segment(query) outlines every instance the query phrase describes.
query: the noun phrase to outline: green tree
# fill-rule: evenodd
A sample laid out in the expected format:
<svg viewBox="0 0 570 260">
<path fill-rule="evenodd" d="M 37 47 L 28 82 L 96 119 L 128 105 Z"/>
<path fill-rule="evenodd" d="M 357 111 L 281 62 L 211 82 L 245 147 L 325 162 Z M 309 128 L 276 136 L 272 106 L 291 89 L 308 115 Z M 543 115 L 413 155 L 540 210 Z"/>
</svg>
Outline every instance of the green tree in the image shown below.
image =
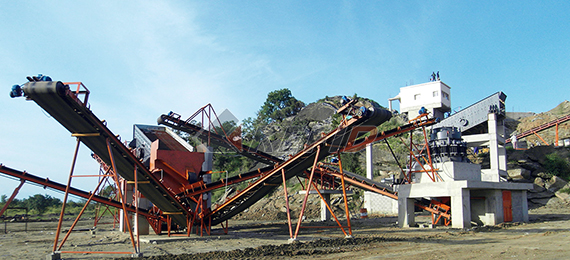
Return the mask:
<svg viewBox="0 0 570 260">
<path fill-rule="evenodd" d="M 555 175 L 562 178 L 566 180 L 570 180 L 570 164 L 567 160 L 556 153 L 550 153 L 552 154 L 548 154 L 545 156 L 544 169 L 545 167 L 547 173 L 551 175 Z"/>
<path fill-rule="evenodd" d="M 342 165 L 343 169 L 349 172 L 355 173 L 360 175 L 364 175 L 365 171 L 361 168 L 360 154 L 359 152 L 355 152 L 353 153 L 342 153 L 341 155 Z"/>
<path fill-rule="evenodd" d="M 278 90 L 270 92 L 266 100 L 261 108 L 258 112 L 258 120 L 259 120 L 265 123 L 270 123 L 274 121 L 281 121 L 285 118 L 297 114 L 305 105 L 303 102 L 298 100 L 294 97 L 289 89 L 285 88 L 285 89 Z"/>
<path fill-rule="evenodd" d="M 61 205 L 62 201 L 58 199 L 47 195 L 36 194 L 36 195 L 31 196 L 27 199 L 25 201 L 26 206 L 30 209 L 35 210 L 40 214 L 43 214 L 49 207 Z"/>
</svg>

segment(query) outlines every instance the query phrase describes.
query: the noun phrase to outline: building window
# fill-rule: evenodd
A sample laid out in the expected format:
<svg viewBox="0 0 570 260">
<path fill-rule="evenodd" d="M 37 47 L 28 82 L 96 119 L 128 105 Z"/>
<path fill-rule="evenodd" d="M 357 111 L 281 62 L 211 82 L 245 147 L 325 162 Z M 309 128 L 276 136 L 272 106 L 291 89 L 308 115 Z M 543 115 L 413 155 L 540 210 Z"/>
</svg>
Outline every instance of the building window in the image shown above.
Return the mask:
<svg viewBox="0 0 570 260">
<path fill-rule="evenodd" d="M 448 93 L 444 92 L 442 92 L 443 98 L 447 100 L 451 99 L 450 98 Z"/>
<path fill-rule="evenodd" d="M 435 97 L 439 96 L 439 91 L 433 91 L 433 97 Z"/>
<path fill-rule="evenodd" d="M 415 94 L 414 96 L 414 100 L 419 100 L 421 95 L 422 94 Z"/>
</svg>

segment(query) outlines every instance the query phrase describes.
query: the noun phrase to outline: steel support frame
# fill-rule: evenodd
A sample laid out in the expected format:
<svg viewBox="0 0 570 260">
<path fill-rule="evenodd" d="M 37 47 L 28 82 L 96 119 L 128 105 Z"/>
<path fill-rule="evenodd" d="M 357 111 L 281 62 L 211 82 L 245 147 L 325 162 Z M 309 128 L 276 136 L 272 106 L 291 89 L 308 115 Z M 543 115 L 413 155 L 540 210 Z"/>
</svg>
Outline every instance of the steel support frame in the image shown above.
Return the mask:
<svg viewBox="0 0 570 260">
<path fill-rule="evenodd" d="M 297 222 L 295 227 L 295 231 L 293 233 L 293 225 L 291 217 L 289 201 L 284 168 L 281 171 L 284 188 L 284 192 L 287 211 L 288 226 L 290 237 L 290 241 L 296 241 L 301 227 L 302 228 L 340 228 L 346 237 L 348 238 L 352 237 L 352 232 L 350 220 L 350 213 L 348 209 L 346 190 L 344 179 L 344 174 L 342 170 L 342 165 L 340 157 L 340 151 L 337 155 L 339 159 L 341 186 L 343 193 L 347 222 L 347 226 L 343 226 L 338 219 L 336 215 L 319 190 L 319 188 L 314 180 L 315 174 L 315 170 L 320 169 L 318 159 L 322 147 L 319 145 L 316 153 L 314 162 L 312 167 L 310 173 L 305 172 L 308 178 L 305 186 L 306 186 L 305 194 Z M 331 215 L 335 220 L 338 226 L 314 227 L 302 227 L 301 224 L 304 215 L 309 194 L 312 186 L 323 201 Z"/>
<path fill-rule="evenodd" d="M 419 172 L 426 172 L 429 178 L 434 182 L 441 179 L 437 174 L 437 169 L 434 168 L 429 149 L 427 149 L 427 134 L 424 126 L 422 126 L 424 139 L 425 143 L 425 147 L 421 149 L 414 143 L 413 136 L 413 131 L 410 131 L 409 147 L 408 147 L 409 153 L 408 168 L 408 172 L 404 174 L 404 178 L 408 183 L 412 183 L 412 173 Z M 421 171 L 412 171 L 412 165 L 413 161 L 417 162 L 422 169 Z M 421 155 L 424 149 L 427 150 L 428 158 L 422 155 Z M 403 144 L 408 145 L 403 138 L 400 138 Z M 423 159 L 424 163 L 417 157 L 419 156 Z M 429 169 L 425 168 L 426 163 L 428 167 L 429 165 Z M 417 156 L 414 151 L 417 151 Z"/>
<path fill-rule="evenodd" d="M 519 140 L 533 134 L 537 135 L 537 137 L 542 140 L 541 141 L 547 145 L 550 145 L 544 141 L 537 133 L 541 131 L 545 130 L 554 126 L 556 127 L 555 132 L 556 130 L 555 137 L 556 139 L 555 146 L 558 146 L 559 136 L 558 127 L 559 129 L 559 124 L 561 124 L 565 122 L 570 120 L 570 115 L 566 115 L 544 124 L 533 128 L 520 134 L 516 135 L 517 140 Z M 512 141 L 510 139 L 506 139 L 505 144 L 509 143 Z"/>
<path fill-rule="evenodd" d="M 110 223 L 99 223 L 99 222 L 107 212 L 112 215 L 113 221 L 113 228 L 116 228 L 116 224 L 119 223 L 118 210 L 119 209 L 113 208 L 113 211 L 110 206 L 106 204 L 100 203 L 99 202 L 99 206 L 96 208 L 94 222 L 94 227 L 97 227 L 98 224 L 112 224 Z M 101 187 L 95 191 L 97 195 L 101 195 L 102 191 L 104 191 L 106 187 L 110 186 L 114 188 L 113 193 L 110 197 L 117 199 L 118 194 L 117 187 L 112 185 L 109 181 L 109 176 L 110 168 L 106 170 L 102 167 L 100 169 L 100 177 Z M 101 211 L 101 207 L 105 208 Z"/>
<path fill-rule="evenodd" d="M 25 182 L 25 180 L 23 179 L 19 180 L 21 181 L 19 185 L 17 186 L 10 197 L 6 202 L 6 203 L 0 212 L 0 217 L 3 215 L 8 208 L 11 203 L 15 197 L 16 197 L 19 192 L 19 191 Z"/>
<path fill-rule="evenodd" d="M 63 201 L 53 247 L 53 254 L 92 254 L 125 254 L 140 255 L 140 243 L 138 239 L 138 234 L 136 241 L 129 221 L 125 198 L 120 189 L 117 189 L 119 198 L 121 199 L 122 208 L 133 248 L 133 252 L 123 252 L 119 251 L 115 252 L 103 251 L 63 251 L 61 250 L 80 218 L 100 187 L 105 178 L 100 178 L 96 188 L 91 194 L 87 201 L 63 239 L 59 243 L 59 235 L 61 232 L 63 219 L 66 205 L 69 194 L 69 190 L 73 177 L 92 177 L 93 175 L 83 175 L 75 176 L 74 172 L 81 140 L 80 138 L 89 136 L 81 135 L 83 136 L 77 136 L 77 140 L 74 154 Z M 119 185 L 119 179 L 117 173 L 109 139 L 107 139 L 107 146 L 113 170 L 111 174 L 105 176 L 111 176 L 118 187 Z M 138 218 L 138 207 L 135 213 L 135 218 Z M 136 185 L 136 179 L 137 173 L 135 168 L 135 187 Z"/>
<path fill-rule="evenodd" d="M 408 149 L 409 149 L 409 159 L 408 170 L 407 174 L 404 174 L 404 180 L 408 182 L 408 183 L 412 183 L 411 174 L 417 172 L 425 172 L 431 180 L 435 182 L 442 179 L 437 173 L 438 169 L 433 166 L 433 162 L 431 159 L 431 154 L 428 147 L 427 148 L 428 143 L 427 138 L 426 125 L 421 125 L 424 138 L 425 146 L 421 149 L 414 143 L 413 138 L 413 131 L 415 128 L 410 130 L 410 141 Z M 432 216 L 437 215 L 439 219 L 444 218 L 444 225 L 449 225 L 451 220 L 451 213 L 449 209 L 446 210 L 443 203 L 439 203 L 437 207 L 427 206 L 419 203 L 415 203 L 415 207 L 416 206 L 431 213 Z M 413 160 L 417 162 L 423 169 L 419 171 L 412 171 L 411 168 Z M 400 137 L 401 142 L 407 146 L 408 146 L 403 138 Z M 427 158 L 422 155 L 423 150 L 426 150 Z M 419 154 L 425 163 L 418 159 Z M 414 154 L 414 150 L 418 151 L 418 155 Z M 426 165 L 430 168 L 426 169 L 425 165 Z M 418 120 L 421 116 L 415 119 Z"/>
<path fill-rule="evenodd" d="M 432 220 L 432 225 L 436 225 L 442 220 L 443 220 L 443 224 L 444 226 L 448 226 L 451 224 L 451 220 L 449 216 L 450 216 L 451 206 L 447 204 L 450 202 L 448 200 L 447 203 L 432 199 L 430 202 L 430 204 L 429 208 L 435 210 L 431 212 Z"/>
</svg>

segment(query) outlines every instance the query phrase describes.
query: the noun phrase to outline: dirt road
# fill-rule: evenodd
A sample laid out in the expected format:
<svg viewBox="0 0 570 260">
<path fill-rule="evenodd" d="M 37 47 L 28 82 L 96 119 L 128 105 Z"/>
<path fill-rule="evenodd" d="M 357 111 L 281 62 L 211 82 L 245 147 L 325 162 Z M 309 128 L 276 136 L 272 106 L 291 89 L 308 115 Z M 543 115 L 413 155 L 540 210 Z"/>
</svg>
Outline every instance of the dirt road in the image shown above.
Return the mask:
<svg viewBox="0 0 570 260">
<path fill-rule="evenodd" d="M 302 229 L 297 243 L 288 243 L 289 231 L 284 222 L 268 222 L 264 223 L 242 222 L 230 223 L 229 234 L 225 235 L 220 229 L 215 229 L 211 236 L 171 237 L 151 235 L 141 237 L 141 251 L 147 259 L 234 259 L 238 258 L 261 259 L 305 259 L 309 256 L 314 259 L 370 259 L 387 258 L 410 259 L 479 259 L 483 258 L 504 259 L 566 259 L 570 257 L 570 211 L 568 207 L 535 209 L 530 212 L 531 223 L 511 224 L 462 230 L 443 227 L 401 229 L 396 227 L 397 217 L 368 218 L 364 220 L 356 219 L 352 221 L 353 238 L 346 239 L 341 229 Z M 28 232 L 10 232 L 0 235 L 0 259 L 44 259 L 52 250 L 54 237 L 55 223 L 28 223 Z M 79 251 L 133 251 L 129 236 L 115 230 L 109 225 L 100 225 L 93 235 L 90 231 L 74 232 L 62 250 Z M 122 255 L 62 254 L 63 259 L 107 259 Z M 89 228 L 92 221 L 85 221 L 77 228 Z M 10 223 L 9 230 L 23 223 Z M 417 219 L 427 223 L 428 217 L 424 216 Z M 323 225 L 317 222 L 308 223 L 303 225 Z"/>
</svg>

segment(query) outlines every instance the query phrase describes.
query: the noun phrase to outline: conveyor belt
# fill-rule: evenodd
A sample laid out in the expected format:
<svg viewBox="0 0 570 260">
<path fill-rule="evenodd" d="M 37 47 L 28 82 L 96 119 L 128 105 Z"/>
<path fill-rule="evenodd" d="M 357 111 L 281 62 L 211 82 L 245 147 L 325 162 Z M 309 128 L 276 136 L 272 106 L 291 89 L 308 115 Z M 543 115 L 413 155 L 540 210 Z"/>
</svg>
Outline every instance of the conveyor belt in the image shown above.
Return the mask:
<svg viewBox="0 0 570 260">
<path fill-rule="evenodd" d="M 526 131 L 516 135 L 517 140 L 519 140 L 526 137 L 536 133 L 547 129 L 553 127 L 570 120 L 570 115 L 565 115 L 567 116 L 560 117 L 554 120 L 544 124 L 538 126 Z M 511 142 L 511 139 L 506 139 L 505 142 L 506 144 Z"/>
<path fill-rule="evenodd" d="M 301 174 L 315 163 L 322 160 L 329 155 L 337 152 L 348 143 L 352 128 L 359 126 L 377 126 L 391 118 L 391 112 L 381 109 L 370 109 L 367 114 L 361 117 L 354 117 L 347 121 L 346 124 L 340 126 L 317 141 L 290 158 L 290 159 L 278 164 L 275 168 L 261 175 L 257 180 L 242 191 L 230 198 L 226 202 L 214 209 L 210 215 L 212 219 L 212 226 L 220 223 L 232 217 L 247 208 L 267 194 L 271 192 L 282 183 L 282 171 L 285 171 L 285 180 Z"/>
<path fill-rule="evenodd" d="M 281 162 L 282 160 L 274 156 L 242 144 L 239 149 L 224 136 L 218 134 L 204 129 L 201 127 L 180 119 L 179 115 L 173 113 L 161 115 L 157 121 L 158 123 L 187 133 L 200 138 L 206 141 L 209 140 L 215 145 L 224 147 L 235 150 L 237 153 L 254 160 L 268 165 L 272 165 L 277 162 Z"/>
<path fill-rule="evenodd" d="M 0 164 L 0 173 L 17 178 L 21 179 L 56 190 L 65 192 L 67 186 L 53 181 L 48 178 L 43 178 L 29 173 L 24 171 L 24 172 L 10 168 Z M 122 203 L 118 201 L 108 198 L 96 195 L 94 195 L 92 200 L 103 204 L 122 209 Z M 82 198 L 87 199 L 91 196 L 91 192 L 87 192 L 73 187 L 69 187 L 69 193 Z M 151 217 L 157 217 L 150 214 L 148 210 L 142 209 L 140 207 L 138 213 L 144 216 Z M 136 212 L 136 208 L 132 206 L 127 206 L 126 209 L 131 212 Z"/>
<path fill-rule="evenodd" d="M 40 81 L 38 82 L 29 82 L 24 85 L 23 90 L 27 98 L 34 101 L 70 132 L 74 134 L 89 134 L 78 138 L 107 164 L 112 165 L 110 156 L 107 147 L 107 142 L 109 142 L 118 174 L 128 181 L 133 181 L 136 167 L 139 181 L 148 181 L 149 183 L 138 185 L 140 192 L 156 206 L 164 212 L 172 213 L 172 219 L 182 227 L 186 227 L 186 216 L 190 213 L 187 206 L 177 199 L 174 194 L 161 184 L 150 172 L 106 126 L 103 122 L 96 117 L 88 107 L 79 100 L 75 92 L 70 90 L 68 85 L 58 81 Z"/>
<path fill-rule="evenodd" d="M 225 136 L 210 132 L 197 125 L 193 124 L 187 120 L 185 121 L 180 119 L 180 115 L 174 113 L 170 113 L 159 116 L 158 123 L 165 125 L 211 142 L 216 145 L 232 149 L 241 154 L 256 161 L 264 163 L 276 163 L 280 166 L 284 161 L 279 158 L 273 156 L 242 144 L 243 150 L 236 149 L 235 145 L 228 140 Z M 254 189 L 249 190 L 245 193 L 240 195 L 240 199 L 234 202 L 232 206 L 225 206 L 227 209 L 222 212 L 218 209 L 218 213 L 213 215 L 213 224 L 216 224 L 227 219 L 245 209 L 257 201 L 257 198 L 266 194 L 272 191 L 274 187 L 279 185 L 282 181 L 280 173 L 274 176 L 265 180 Z M 181 196 L 193 196 L 230 185 L 270 174 L 271 166 L 266 168 L 253 171 L 225 179 L 199 187 L 185 194 L 178 194 Z M 392 198 L 397 199 L 397 195 L 389 185 L 382 184 L 353 173 L 348 172 L 344 172 L 345 181 L 354 186 L 369 191 L 375 192 Z M 307 177 L 303 173 L 306 169 L 312 165 L 315 157 L 308 154 L 298 158 L 306 162 L 298 165 L 285 167 L 286 172 L 291 173 L 286 175 L 287 179 L 297 175 L 303 177 Z M 340 178 L 341 174 L 336 169 L 328 168 L 329 169 L 318 168 L 315 173 L 318 177 L 328 175 Z M 390 136 L 394 133 L 399 133 L 417 127 L 418 124 L 410 124 L 403 127 L 399 127 L 389 131 L 385 132 L 386 136 Z M 377 121 L 376 124 L 372 124 L 373 120 L 358 124 L 359 125 L 378 125 L 389 119 L 391 115 L 386 111 L 380 116 L 385 121 Z M 359 145 L 364 139 L 360 139 L 352 145 Z M 326 155 L 320 156 L 320 160 L 332 153 L 326 153 Z M 334 183 L 340 185 L 338 178 Z M 323 142 L 324 138 L 316 142 Z M 349 134 L 348 129 L 344 129 Z M 322 178 L 316 177 L 317 180 Z M 352 125 L 348 128 L 352 129 Z"/>
</svg>

